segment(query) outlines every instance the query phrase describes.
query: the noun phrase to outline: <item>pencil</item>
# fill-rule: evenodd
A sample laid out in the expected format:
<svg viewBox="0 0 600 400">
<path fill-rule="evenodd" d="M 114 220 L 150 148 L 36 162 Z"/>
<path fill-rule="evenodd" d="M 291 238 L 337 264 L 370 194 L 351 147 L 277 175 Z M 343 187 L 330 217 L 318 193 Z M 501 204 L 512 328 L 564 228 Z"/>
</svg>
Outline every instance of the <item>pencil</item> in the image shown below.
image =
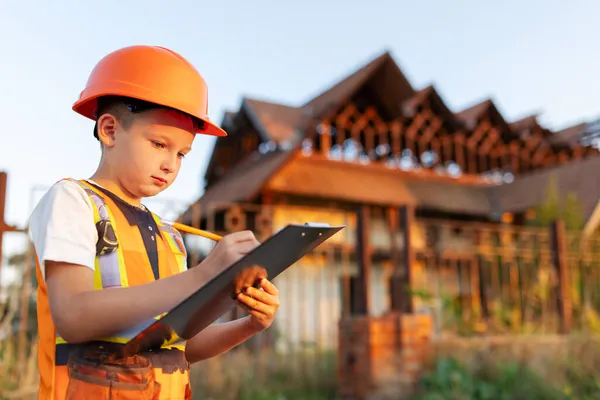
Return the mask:
<svg viewBox="0 0 600 400">
<path fill-rule="evenodd" d="M 184 232 L 196 235 L 213 240 L 218 242 L 222 238 L 220 235 L 195 228 L 177 222 L 173 222 L 173 227 L 178 230 Z"/>
</svg>

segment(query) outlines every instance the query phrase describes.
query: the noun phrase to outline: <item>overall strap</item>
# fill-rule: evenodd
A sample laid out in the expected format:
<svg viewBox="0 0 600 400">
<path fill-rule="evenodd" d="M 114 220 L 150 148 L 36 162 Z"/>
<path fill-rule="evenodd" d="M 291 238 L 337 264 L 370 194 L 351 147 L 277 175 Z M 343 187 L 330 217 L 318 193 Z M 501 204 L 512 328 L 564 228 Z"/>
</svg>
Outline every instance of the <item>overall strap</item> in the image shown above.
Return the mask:
<svg viewBox="0 0 600 400">
<path fill-rule="evenodd" d="M 98 234 L 98 241 L 96 247 L 95 289 L 125 287 L 129 286 L 123 255 L 119 243 L 119 236 L 115 229 L 113 224 L 114 218 L 111 211 L 107 206 L 101 192 L 85 181 L 81 180 L 68 179 L 71 181 L 78 184 L 86 193 L 89 197 L 93 206 L 94 216 L 94 221 Z"/>
<path fill-rule="evenodd" d="M 170 223 L 163 221 L 160 217 L 153 213 L 152 214 L 157 224 L 157 225 L 165 238 L 171 250 L 176 256 L 179 272 L 184 272 L 187 268 L 187 253 L 181 233 Z"/>
</svg>

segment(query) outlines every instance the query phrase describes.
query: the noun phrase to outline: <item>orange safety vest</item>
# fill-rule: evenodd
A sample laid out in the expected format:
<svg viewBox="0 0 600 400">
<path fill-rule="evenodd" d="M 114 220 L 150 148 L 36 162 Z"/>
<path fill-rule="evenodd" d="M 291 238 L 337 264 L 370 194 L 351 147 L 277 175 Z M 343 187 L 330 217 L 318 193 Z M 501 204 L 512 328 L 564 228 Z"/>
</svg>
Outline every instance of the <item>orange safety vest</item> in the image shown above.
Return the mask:
<svg viewBox="0 0 600 400">
<path fill-rule="evenodd" d="M 108 363 L 97 363 L 95 358 L 102 350 L 125 343 L 142 328 L 149 325 L 162 315 L 130 329 L 90 344 L 80 345 L 67 343 L 56 330 L 50 311 L 46 285 L 42 277 L 39 262 L 36 255 L 36 271 L 38 282 L 38 292 L 37 306 L 39 333 L 38 364 L 40 376 L 39 398 L 46 400 L 73 400 L 86 398 L 127 399 L 192 399 L 189 378 L 189 364 L 185 357 L 185 344 L 164 345 L 161 349 Z M 94 222 L 99 231 L 99 244 L 95 263 L 94 284 L 95 290 L 144 284 L 155 280 L 148 254 L 145 249 L 140 229 L 137 225 L 131 225 L 115 201 L 87 182 L 68 179 L 79 184 L 86 192 L 92 201 L 94 213 Z M 160 277 L 166 277 L 185 271 L 187 254 L 180 233 L 152 213 L 160 234 L 156 235 L 159 271 Z M 106 230 L 109 225 L 114 228 Z"/>
</svg>

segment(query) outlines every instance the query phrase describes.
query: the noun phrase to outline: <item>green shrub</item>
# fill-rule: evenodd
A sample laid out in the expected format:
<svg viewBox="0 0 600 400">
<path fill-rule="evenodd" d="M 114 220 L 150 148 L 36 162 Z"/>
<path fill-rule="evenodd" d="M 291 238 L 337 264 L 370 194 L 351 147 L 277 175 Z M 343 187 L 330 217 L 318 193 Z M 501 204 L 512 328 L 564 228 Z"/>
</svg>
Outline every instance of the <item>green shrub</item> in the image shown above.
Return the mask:
<svg viewBox="0 0 600 400">
<path fill-rule="evenodd" d="M 497 366 L 486 366 L 476 371 L 470 371 L 455 359 L 451 358 L 441 358 L 435 365 L 434 369 L 423 376 L 419 384 L 418 393 L 414 398 L 418 400 L 556 400 L 570 399 L 565 394 L 543 381 L 529 369 L 516 363 L 501 364 Z"/>
</svg>

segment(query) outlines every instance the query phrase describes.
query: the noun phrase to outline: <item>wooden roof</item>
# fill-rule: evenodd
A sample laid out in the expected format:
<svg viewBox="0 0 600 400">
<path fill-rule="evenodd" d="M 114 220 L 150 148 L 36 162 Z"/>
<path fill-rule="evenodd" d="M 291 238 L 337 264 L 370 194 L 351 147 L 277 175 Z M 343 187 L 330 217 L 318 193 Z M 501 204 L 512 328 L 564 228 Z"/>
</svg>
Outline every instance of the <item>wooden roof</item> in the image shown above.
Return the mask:
<svg viewBox="0 0 600 400">
<path fill-rule="evenodd" d="M 247 159 L 241 162 L 229 173 L 215 184 L 210 186 L 201 197 L 201 198 L 190 206 L 180 218 L 185 221 L 191 221 L 192 217 L 192 207 L 198 207 L 203 211 L 216 209 L 227 207 L 236 202 L 250 202 L 258 195 L 270 178 L 276 174 L 279 169 L 283 166 L 293 153 L 292 151 L 276 151 L 264 154 L 255 153 Z"/>
<path fill-rule="evenodd" d="M 202 210 L 214 210 L 239 202 L 251 202 L 263 190 L 292 195 L 349 202 L 397 206 L 408 204 L 424 209 L 437 210 L 451 213 L 490 216 L 496 211 L 489 196 L 489 185 L 482 182 L 457 181 L 443 176 L 437 176 L 431 171 L 414 172 L 391 169 L 381 166 L 354 164 L 331 160 L 324 158 L 304 157 L 298 147 L 287 151 L 278 150 L 262 155 L 257 153 L 239 165 L 216 184 L 209 187 L 200 199 L 181 216 L 181 220 L 191 224 L 191 208 L 198 207 Z"/>
<path fill-rule="evenodd" d="M 301 107 L 295 107 L 254 99 L 248 98 L 244 100 L 245 106 L 248 111 L 255 119 L 255 125 L 263 132 L 267 135 L 268 139 L 275 141 L 279 143 L 293 139 L 295 135 L 299 132 L 306 117 L 303 113 Z"/>
<path fill-rule="evenodd" d="M 274 142 L 282 147 L 265 154 L 255 153 L 236 165 L 208 187 L 198 203 L 204 207 L 210 204 L 252 201 L 264 189 L 295 194 L 377 204 L 409 204 L 443 211 L 491 216 L 508 211 L 523 211 L 540 202 L 549 176 L 555 174 L 564 177 L 558 180 L 559 190 L 575 190 L 581 196 L 588 214 L 598 200 L 598 193 L 590 188 L 593 175 L 583 166 L 598 163 L 598 158 L 570 163 L 520 176 L 513 183 L 496 186 L 485 184 L 470 185 L 465 179 L 438 179 L 434 176 L 416 175 L 397 170 L 389 171 L 384 166 L 364 165 L 327 160 L 303 159 L 300 150 L 302 140 L 315 125 L 343 110 L 348 99 L 356 94 L 365 92 L 376 102 L 382 118 L 390 120 L 409 118 L 425 105 L 441 117 L 447 133 L 458 132 L 457 141 L 470 140 L 469 131 L 486 115 L 499 130 L 502 140 L 526 140 L 532 129 L 543 133 L 530 142 L 530 148 L 538 148 L 541 157 L 545 157 L 550 146 L 571 146 L 584 129 L 578 125 L 553 134 L 540 126 L 534 114 L 512 122 L 506 122 L 490 98 L 458 112 L 449 110 L 432 84 L 418 91 L 412 87 L 389 53 L 385 52 L 312 99 L 299 105 L 287 105 L 245 97 L 238 112 L 225 112 L 222 123 L 225 128 L 235 132 L 236 115 L 242 115 L 251 122 L 263 142 Z M 359 190 L 347 180 L 366 185 L 367 189 Z M 343 168 L 352 168 L 352 175 L 342 172 Z M 488 135 L 487 144 L 492 143 Z"/>
<path fill-rule="evenodd" d="M 392 57 L 390 53 L 386 51 L 382 54 L 371 61 L 314 98 L 305 103 L 302 107 L 309 110 L 310 115 L 314 118 L 322 118 L 325 114 L 336 111 L 343 103 L 360 89 L 370 80 L 374 80 L 373 84 L 377 87 L 378 92 L 385 93 L 383 97 L 392 98 L 395 100 L 386 105 L 388 112 L 394 113 L 398 112 L 398 104 L 407 100 L 416 93 Z"/>
<path fill-rule="evenodd" d="M 467 127 L 473 127 L 476 125 L 477 121 L 493 104 L 489 98 L 479 103 L 473 105 L 463 110 L 456 113 L 456 117 L 460 120 L 464 122 Z"/>
<path fill-rule="evenodd" d="M 518 136 L 525 131 L 539 125 L 535 114 L 510 122 L 505 121 L 491 99 L 486 99 L 454 113 L 446 106 L 433 85 L 429 85 L 422 89 L 415 90 L 406 79 L 389 53 L 385 52 L 364 66 L 340 81 L 316 97 L 298 106 L 286 105 L 247 97 L 243 99 L 240 111 L 247 111 L 257 116 L 257 125 L 264 127 L 264 132 L 271 141 L 286 141 L 296 132 L 302 131 L 308 123 L 319 119 L 329 112 L 337 111 L 344 101 L 357 91 L 372 78 L 382 84 L 378 87 L 382 97 L 387 99 L 389 111 L 399 113 L 411 113 L 414 108 L 425 101 L 434 101 L 447 117 L 447 122 L 461 125 L 454 128 L 464 127 L 468 129 L 476 125 L 478 119 L 488 112 L 492 113 L 499 123 Z M 559 145 L 576 143 L 579 136 L 585 127 L 585 124 L 578 124 L 548 136 L 548 143 Z M 227 111 L 223 120 L 231 117 L 235 112 Z M 379 74 L 379 79 L 373 78 Z M 395 104 L 395 108 L 389 104 Z"/>
<path fill-rule="evenodd" d="M 415 91 L 404 76 L 391 56 L 389 52 L 385 52 L 367 64 L 338 82 L 314 98 L 298 106 L 286 105 L 248 97 L 244 98 L 240 110 L 256 116 L 258 126 L 263 128 L 269 139 L 279 142 L 289 140 L 294 133 L 303 130 L 307 123 L 317 120 L 329 112 L 335 111 L 370 79 L 379 73 L 375 82 L 382 91 L 386 90 L 395 100 L 387 101 L 389 112 L 401 112 L 398 104 L 407 102 L 420 93 Z M 230 119 L 236 112 L 226 111 L 224 118 Z M 392 106 L 391 103 L 396 103 L 396 107 Z"/>
<path fill-rule="evenodd" d="M 509 124 L 510 128 L 515 132 L 522 132 L 527 130 L 531 130 L 539 125 L 537 119 L 537 115 L 531 115 L 513 122 Z"/>
<path fill-rule="evenodd" d="M 250 202 L 264 189 L 287 194 L 352 202 L 397 206 L 404 204 L 414 205 L 420 208 L 460 214 L 470 214 L 494 218 L 505 212 L 524 212 L 542 203 L 549 184 L 554 178 L 560 195 L 559 200 L 563 202 L 568 193 L 574 193 L 583 206 L 584 217 L 589 219 L 600 199 L 600 187 L 597 183 L 597 173 L 600 169 L 600 156 L 587 159 L 536 172 L 523 176 L 511 183 L 497 185 L 480 183 L 476 184 L 418 173 L 380 168 L 372 168 L 368 165 L 348 164 L 341 161 L 303 157 L 298 149 L 284 151 L 279 150 L 262 155 L 257 154 L 239 165 L 216 184 L 208 188 L 196 205 L 203 210 L 217 208 L 237 202 Z M 189 209 L 181 218 L 189 222 L 191 215 Z"/>
<path fill-rule="evenodd" d="M 588 220 L 600 199 L 600 185 L 598 184 L 600 167 L 600 155 L 562 165 L 541 170 L 522 176 L 511 183 L 491 188 L 491 195 L 497 202 L 500 210 L 508 212 L 521 212 L 534 207 L 542 203 L 547 192 L 548 186 L 554 179 L 559 195 L 559 201 L 564 201 L 569 193 L 575 194 L 583 207 L 584 218 Z"/>
<path fill-rule="evenodd" d="M 550 143 L 557 145 L 562 145 L 566 146 L 574 144 L 578 142 L 580 137 L 584 132 L 587 124 L 581 123 L 570 127 L 568 127 L 551 135 L 548 139 Z"/>
</svg>

